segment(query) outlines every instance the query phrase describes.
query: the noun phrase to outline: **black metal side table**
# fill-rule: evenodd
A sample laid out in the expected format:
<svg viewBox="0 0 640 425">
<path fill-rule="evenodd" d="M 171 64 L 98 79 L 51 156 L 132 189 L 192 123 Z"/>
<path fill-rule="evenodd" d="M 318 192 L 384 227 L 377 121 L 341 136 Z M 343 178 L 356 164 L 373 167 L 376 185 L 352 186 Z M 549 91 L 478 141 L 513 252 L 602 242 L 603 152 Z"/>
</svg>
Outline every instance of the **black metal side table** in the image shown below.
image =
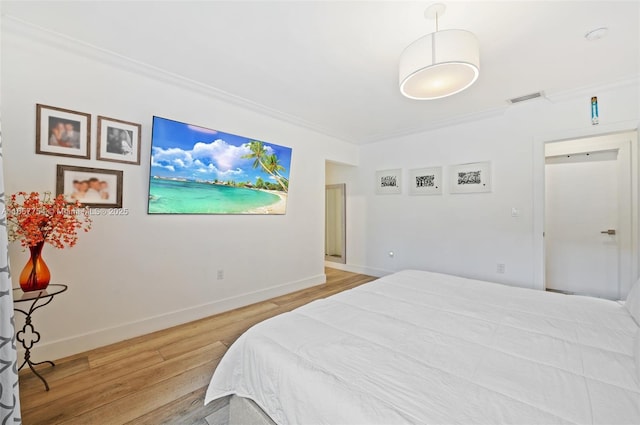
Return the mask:
<svg viewBox="0 0 640 425">
<path fill-rule="evenodd" d="M 36 310 L 49 304 L 55 296 L 67 291 L 67 286 L 62 284 L 49 284 L 46 289 L 37 291 L 28 292 L 24 292 L 19 288 L 14 288 L 13 293 L 14 303 L 25 303 L 32 302 L 27 311 L 14 307 L 14 311 L 19 312 L 25 315 L 25 322 L 21 330 L 17 332 L 16 338 L 22 345 L 25 350 L 23 364 L 17 369 L 20 370 L 26 365 L 30 368 L 33 373 L 43 382 L 47 391 L 49 391 L 49 386 L 47 382 L 33 367 L 45 363 L 55 366 L 54 362 L 50 361 L 37 362 L 35 363 L 31 361 L 31 349 L 40 339 L 40 333 L 37 331 L 32 323 L 32 315 Z"/>
</svg>

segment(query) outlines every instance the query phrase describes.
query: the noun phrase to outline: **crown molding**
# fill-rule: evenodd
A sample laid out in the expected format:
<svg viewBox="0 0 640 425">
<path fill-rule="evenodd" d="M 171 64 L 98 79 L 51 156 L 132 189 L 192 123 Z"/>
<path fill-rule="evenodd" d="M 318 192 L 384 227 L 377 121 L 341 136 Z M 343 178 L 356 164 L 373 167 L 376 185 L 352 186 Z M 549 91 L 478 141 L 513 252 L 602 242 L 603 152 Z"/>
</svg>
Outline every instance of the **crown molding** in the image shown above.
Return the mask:
<svg viewBox="0 0 640 425">
<path fill-rule="evenodd" d="M 509 105 L 502 106 L 481 111 L 461 115 L 432 122 L 426 125 L 415 127 L 413 127 L 391 133 L 372 135 L 364 139 L 363 143 L 374 143 L 390 139 L 398 138 L 435 130 L 442 128 L 491 118 L 503 115 L 509 108 Z"/>
<path fill-rule="evenodd" d="M 640 86 L 640 74 L 636 74 L 611 81 L 606 83 L 579 87 L 571 90 L 559 91 L 555 93 L 546 93 L 546 97 L 550 102 L 555 103 L 572 100 L 578 98 L 590 97 L 595 95 L 599 92 L 603 92 L 628 87 Z"/>
<path fill-rule="evenodd" d="M 524 104 L 529 104 L 531 101 L 517 104 L 506 104 L 503 106 L 453 117 L 434 122 L 419 127 L 415 127 L 383 135 L 379 134 L 371 135 L 364 139 L 362 143 L 374 143 L 390 139 L 397 138 L 434 130 L 450 126 L 462 124 L 496 117 L 502 115 L 511 108 L 519 107 Z M 558 103 L 572 100 L 578 98 L 590 97 L 599 92 L 604 92 L 624 88 L 635 88 L 640 95 L 640 74 L 625 77 L 607 83 L 580 87 L 574 89 L 552 93 L 547 93 L 545 90 L 545 95 L 532 101 L 546 101 L 553 103 Z"/>
<path fill-rule="evenodd" d="M 2 15 L 2 32 L 17 35 L 45 45 L 63 50 L 130 72 L 188 90 L 250 110 L 254 112 L 346 142 L 356 144 L 357 142 L 343 134 L 339 134 L 323 126 L 225 91 L 212 86 L 169 71 L 109 50 L 31 23 L 10 15 Z"/>
<path fill-rule="evenodd" d="M 31 23 L 10 15 L 2 15 L 2 32 L 21 36 L 39 43 L 66 51 L 130 72 L 141 75 L 255 112 L 305 129 L 355 145 L 368 144 L 452 126 L 495 117 L 502 115 L 508 110 L 519 105 L 505 105 L 481 111 L 455 116 L 426 124 L 403 129 L 395 132 L 370 134 L 357 140 L 351 136 L 337 132 L 327 127 L 281 111 L 189 78 L 68 36 Z M 544 99 L 552 103 L 561 102 L 592 95 L 596 93 L 626 87 L 638 87 L 640 83 L 640 75 L 633 75 L 604 84 L 585 86 L 565 91 L 551 92 L 545 91 Z"/>
</svg>

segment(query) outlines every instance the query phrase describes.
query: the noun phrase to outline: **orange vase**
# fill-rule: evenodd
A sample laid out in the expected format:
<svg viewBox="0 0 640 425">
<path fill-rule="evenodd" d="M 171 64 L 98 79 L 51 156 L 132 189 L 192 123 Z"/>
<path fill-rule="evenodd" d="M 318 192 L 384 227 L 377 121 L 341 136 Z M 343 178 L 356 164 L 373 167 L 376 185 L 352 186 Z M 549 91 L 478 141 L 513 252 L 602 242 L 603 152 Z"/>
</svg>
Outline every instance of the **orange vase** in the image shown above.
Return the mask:
<svg viewBox="0 0 640 425">
<path fill-rule="evenodd" d="M 29 247 L 30 253 L 30 258 L 19 276 L 19 281 L 21 289 L 25 292 L 27 292 L 46 289 L 50 281 L 50 272 L 41 255 L 44 244 L 44 242 L 41 242 L 36 245 Z"/>
</svg>

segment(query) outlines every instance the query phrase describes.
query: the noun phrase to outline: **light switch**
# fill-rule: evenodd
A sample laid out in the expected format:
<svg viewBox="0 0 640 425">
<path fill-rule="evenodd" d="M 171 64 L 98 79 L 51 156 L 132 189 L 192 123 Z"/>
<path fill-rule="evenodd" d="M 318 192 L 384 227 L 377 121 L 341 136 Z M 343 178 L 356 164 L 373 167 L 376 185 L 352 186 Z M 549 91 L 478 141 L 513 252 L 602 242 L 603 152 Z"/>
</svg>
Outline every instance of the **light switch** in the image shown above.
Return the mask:
<svg viewBox="0 0 640 425">
<path fill-rule="evenodd" d="M 511 216 L 514 217 L 519 217 L 520 215 L 520 210 L 517 208 L 513 207 L 511 210 Z"/>
</svg>

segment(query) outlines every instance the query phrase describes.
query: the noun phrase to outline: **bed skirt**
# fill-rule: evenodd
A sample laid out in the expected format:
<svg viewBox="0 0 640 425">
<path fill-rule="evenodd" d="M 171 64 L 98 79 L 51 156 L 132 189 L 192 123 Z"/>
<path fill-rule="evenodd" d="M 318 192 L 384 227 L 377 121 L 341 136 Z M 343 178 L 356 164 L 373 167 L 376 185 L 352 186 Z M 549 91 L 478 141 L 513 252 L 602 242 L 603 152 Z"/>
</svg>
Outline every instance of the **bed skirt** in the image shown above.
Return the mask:
<svg viewBox="0 0 640 425">
<path fill-rule="evenodd" d="M 277 425 L 257 404 L 250 399 L 232 395 L 229 401 L 229 425 L 245 425 L 249 424 L 256 425 Z"/>
</svg>

